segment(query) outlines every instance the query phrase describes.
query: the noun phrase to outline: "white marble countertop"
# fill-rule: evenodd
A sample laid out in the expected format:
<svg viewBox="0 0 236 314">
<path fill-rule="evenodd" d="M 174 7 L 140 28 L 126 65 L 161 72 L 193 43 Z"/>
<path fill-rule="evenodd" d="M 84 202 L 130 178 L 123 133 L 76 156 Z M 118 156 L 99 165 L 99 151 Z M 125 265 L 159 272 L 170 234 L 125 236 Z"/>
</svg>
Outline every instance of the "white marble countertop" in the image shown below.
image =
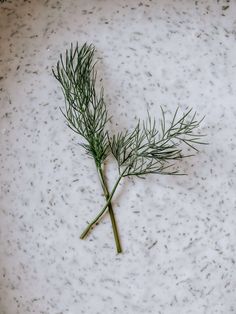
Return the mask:
<svg viewBox="0 0 236 314">
<path fill-rule="evenodd" d="M 0 195 L 0 314 L 110 314 L 115 313 L 142 314 L 195 314 L 236 313 L 236 136 L 236 1 L 194 1 L 162 0 L 158 1 L 58 0 L 8 0 L 0 2 Z M 114 120 L 114 130 L 133 127 L 137 118 L 144 118 L 148 107 L 152 115 L 160 115 L 160 104 L 171 114 L 178 105 L 183 112 L 191 107 L 205 118 L 201 127 L 210 145 L 201 147 L 199 154 L 181 163 L 180 168 L 189 176 L 152 176 L 144 180 L 123 180 L 114 202 L 124 253 L 116 255 L 109 216 L 96 228 L 86 241 L 79 240 L 79 236 L 85 225 L 103 204 L 103 198 L 92 160 L 88 159 L 78 143 L 80 139 L 68 129 L 59 109 L 64 103 L 60 88 L 50 72 L 60 54 L 76 40 L 81 46 L 84 42 L 93 43 L 101 60 L 99 71 L 103 77 L 107 103 Z M 112 166 L 107 170 L 110 181 L 114 180 L 115 173 Z"/>
</svg>

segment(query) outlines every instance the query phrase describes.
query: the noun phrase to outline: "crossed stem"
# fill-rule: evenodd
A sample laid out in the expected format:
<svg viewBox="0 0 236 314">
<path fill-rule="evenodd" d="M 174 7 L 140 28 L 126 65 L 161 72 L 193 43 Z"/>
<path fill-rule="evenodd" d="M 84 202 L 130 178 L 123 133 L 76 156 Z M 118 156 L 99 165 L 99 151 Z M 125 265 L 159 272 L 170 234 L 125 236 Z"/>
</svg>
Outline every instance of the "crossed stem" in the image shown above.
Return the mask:
<svg viewBox="0 0 236 314">
<path fill-rule="evenodd" d="M 98 167 L 97 168 L 97 169 L 100 181 L 104 194 L 106 200 L 106 204 L 103 209 L 87 227 L 81 235 L 80 238 L 83 239 L 86 237 L 91 230 L 93 226 L 97 223 L 106 212 L 108 210 L 111 221 L 114 237 L 115 240 L 117 253 L 121 253 L 122 251 L 121 243 L 120 242 L 118 230 L 116 221 L 113 209 L 111 202 L 111 200 L 120 181 L 122 177 L 123 176 L 120 176 L 115 185 L 110 195 L 104 174 L 104 173 L 101 167 L 102 166 Z"/>
<path fill-rule="evenodd" d="M 117 253 L 121 253 L 122 251 L 119 238 L 117 227 L 114 214 L 111 203 L 112 198 L 118 186 L 121 179 L 122 179 L 124 172 L 125 174 L 126 169 L 121 173 L 116 182 L 111 192 L 112 193 L 109 193 L 104 176 L 102 171 L 103 170 L 98 168 L 98 171 L 100 179 L 104 192 L 107 201 L 106 203 L 99 213 L 86 228 L 82 234 L 81 234 L 80 238 L 83 239 L 86 237 L 93 227 L 94 225 L 98 223 L 100 219 L 104 216 L 108 209 L 109 212 L 112 224 L 113 231 L 115 239 L 117 251 Z"/>
</svg>

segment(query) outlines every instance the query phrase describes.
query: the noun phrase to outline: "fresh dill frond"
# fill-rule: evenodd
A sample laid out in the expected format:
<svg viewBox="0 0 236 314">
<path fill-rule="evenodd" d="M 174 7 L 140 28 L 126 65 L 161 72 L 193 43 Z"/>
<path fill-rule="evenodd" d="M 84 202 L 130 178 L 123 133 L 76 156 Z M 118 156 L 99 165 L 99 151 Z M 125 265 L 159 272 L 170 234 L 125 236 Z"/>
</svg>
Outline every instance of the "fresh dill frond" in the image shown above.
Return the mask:
<svg viewBox="0 0 236 314">
<path fill-rule="evenodd" d="M 103 88 L 97 87 L 97 73 L 95 69 L 94 55 L 95 51 L 95 46 L 85 44 L 80 49 L 77 43 L 75 47 L 71 44 L 70 50 L 66 50 L 65 56 L 60 55 L 60 59 L 57 63 L 56 68 L 52 70 L 55 78 L 60 82 L 65 99 L 65 110 L 61 109 L 62 112 L 67 121 L 69 128 L 82 137 L 85 141 L 80 144 L 86 151 L 88 155 L 94 159 L 96 167 L 106 201 L 110 196 L 106 180 L 104 173 L 103 164 L 109 153 L 109 143 L 105 129 L 107 123 L 109 119 L 105 102 Z M 109 202 L 108 207 L 118 254 L 122 251 L 116 222 L 111 202 Z"/>
<path fill-rule="evenodd" d="M 164 110 L 161 107 L 162 113 L 162 118 L 160 122 L 160 130 L 157 129 L 157 125 L 156 118 L 152 119 L 149 113 L 147 120 L 141 123 L 140 120 L 132 132 L 122 132 L 112 136 L 109 140 L 111 151 L 118 163 L 119 173 L 121 173 L 123 168 L 126 169 L 122 176 L 144 176 L 148 174 L 178 174 L 178 171 L 172 169 L 173 162 L 177 160 L 190 156 L 183 154 L 183 147 L 179 146 L 182 142 L 190 147 L 197 152 L 196 144 L 204 144 L 201 139 L 204 135 L 196 134 L 194 131 L 198 128 L 201 121 L 196 121 L 196 112 L 191 116 L 192 109 L 190 110 L 181 117 L 177 119 L 178 113 L 178 108 L 176 111 L 168 127 L 167 126 L 165 114 Z"/>
<path fill-rule="evenodd" d="M 94 158 L 96 165 L 100 167 L 108 155 L 109 145 L 106 134 L 105 129 L 106 124 L 109 119 L 108 116 L 104 96 L 103 87 L 98 92 L 97 81 L 97 73 L 95 69 L 95 62 L 93 61 L 95 49 L 93 45 L 84 44 L 80 50 L 77 43 L 75 48 L 71 45 L 70 49 L 66 51 L 64 59 L 62 54 L 53 73 L 56 79 L 60 82 L 66 102 L 65 110 L 61 110 L 67 121 L 68 126 L 75 132 L 83 137 L 86 142 L 81 144 L 88 154 L 90 156 Z"/>
</svg>

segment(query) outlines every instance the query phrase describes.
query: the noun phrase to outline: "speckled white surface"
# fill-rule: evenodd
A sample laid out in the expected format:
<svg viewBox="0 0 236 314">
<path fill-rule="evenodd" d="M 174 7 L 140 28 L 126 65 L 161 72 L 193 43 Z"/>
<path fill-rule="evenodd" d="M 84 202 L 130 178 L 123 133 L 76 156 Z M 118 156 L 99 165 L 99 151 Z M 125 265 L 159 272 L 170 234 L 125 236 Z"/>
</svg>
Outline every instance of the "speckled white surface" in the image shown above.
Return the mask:
<svg viewBox="0 0 236 314">
<path fill-rule="evenodd" d="M 49 0 L 15 1 L 0 2 L 0 170 L 0 314 L 101 314 L 123 313 L 132 314 L 186 314 L 236 313 L 236 173 L 236 1 L 173 1 L 169 0 L 151 1 L 103 1 Z M 120 186 L 114 205 L 125 254 L 117 256 L 115 252 L 109 217 L 101 223 L 85 242 L 78 239 L 85 225 L 104 203 L 92 160 L 87 159 L 81 148 L 77 145 L 79 140 L 66 126 L 59 109 L 64 103 L 59 86 L 50 73 L 59 56 L 72 42 L 94 43 L 101 62 L 99 68 L 104 84 L 109 111 L 113 116 L 113 128 L 117 130 L 134 125 L 137 118 L 145 116 L 147 107 L 154 116 L 160 113 L 159 105 L 173 113 L 178 104 L 182 110 L 192 107 L 206 117 L 201 127 L 207 135 L 210 145 L 202 148 L 201 153 L 181 164 L 181 169 L 190 175 L 183 177 L 150 177 L 145 180 L 125 180 Z M 116 176 L 113 167 L 109 165 L 108 174 L 111 183 Z"/>
</svg>

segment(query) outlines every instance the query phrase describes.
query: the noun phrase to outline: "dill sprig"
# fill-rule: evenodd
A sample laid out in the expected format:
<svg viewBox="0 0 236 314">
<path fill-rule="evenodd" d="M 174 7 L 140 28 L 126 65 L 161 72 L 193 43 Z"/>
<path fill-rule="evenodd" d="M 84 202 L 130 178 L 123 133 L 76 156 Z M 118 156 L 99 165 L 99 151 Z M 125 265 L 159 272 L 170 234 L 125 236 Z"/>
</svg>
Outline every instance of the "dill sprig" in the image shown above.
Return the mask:
<svg viewBox="0 0 236 314">
<path fill-rule="evenodd" d="M 122 173 L 122 168 L 126 168 L 126 170 L 122 177 L 129 176 L 144 176 L 148 174 L 177 174 L 178 170 L 171 170 L 171 166 L 169 162 L 181 159 L 189 156 L 190 155 L 185 156 L 182 152 L 184 148 L 180 146 L 181 141 L 196 151 L 198 151 L 194 144 L 202 144 L 201 139 L 203 135 L 193 133 L 197 127 L 198 128 L 201 121 L 196 121 L 196 112 L 191 116 L 192 109 L 191 109 L 181 117 L 177 119 L 179 109 L 177 109 L 168 128 L 167 129 L 166 123 L 165 111 L 161 108 L 162 112 L 162 118 L 160 122 L 161 130 L 158 130 L 156 126 L 156 120 L 151 118 L 150 114 L 148 114 L 148 120 L 141 122 L 139 121 L 132 132 L 127 131 L 113 136 L 109 141 L 110 146 L 112 153 L 116 159 L 118 164 L 119 173 Z"/>
<path fill-rule="evenodd" d="M 53 74 L 61 84 L 66 102 L 65 110 L 62 112 L 67 121 L 68 126 L 75 132 L 84 138 L 84 142 L 80 144 L 85 148 L 88 155 L 94 159 L 106 200 L 105 204 L 98 214 L 86 228 L 81 235 L 81 239 L 84 239 L 99 220 L 109 211 L 118 253 L 122 252 L 114 214 L 111 203 L 113 197 L 120 182 L 123 178 L 132 176 L 143 177 L 150 174 L 176 175 L 181 173 L 173 167 L 178 160 L 194 155 L 192 154 L 184 155 L 184 146 L 186 146 L 194 152 L 198 152 L 197 145 L 206 143 L 202 141 L 203 135 L 196 132 L 202 120 L 196 120 L 196 113 L 192 113 L 192 108 L 182 115 L 179 114 L 179 109 L 176 110 L 172 119 L 167 124 L 166 114 L 161 107 L 161 117 L 158 128 L 156 119 L 151 117 L 149 113 L 145 122 L 139 120 L 135 128 L 131 131 L 126 131 L 111 135 L 106 128 L 109 119 L 105 102 L 104 101 L 104 92 L 101 86 L 98 92 L 97 79 L 97 73 L 95 69 L 95 63 L 93 60 L 95 50 L 94 46 L 85 44 L 80 49 L 77 44 L 75 48 L 71 45 L 70 49 L 66 50 L 65 59 L 61 55 Z M 109 154 L 113 155 L 117 162 L 118 171 L 119 175 L 110 193 L 109 193 L 104 173 L 104 162 Z"/>
<path fill-rule="evenodd" d="M 57 62 L 56 69 L 52 72 L 61 85 L 66 102 L 65 106 L 65 110 L 61 110 L 67 122 L 68 127 L 83 138 L 85 141 L 79 144 L 85 149 L 88 155 L 94 159 L 97 170 L 105 198 L 108 199 L 110 195 L 104 173 L 103 163 L 109 152 L 109 143 L 105 128 L 109 119 L 105 102 L 103 88 L 98 91 L 97 80 L 97 73 L 95 69 L 95 63 L 93 60 L 95 49 L 93 45 L 88 45 L 85 43 L 80 49 L 77 44 L 74 48 L 72 44 L 69 50 L 66 50 L 65 56 L 60 55 L 60 60 Z M 110 216 L 118 254 L 122 251 L 118 233 L 116 221 L 111 203 L 109 203 L 108 208 Z"/>
</svg>

